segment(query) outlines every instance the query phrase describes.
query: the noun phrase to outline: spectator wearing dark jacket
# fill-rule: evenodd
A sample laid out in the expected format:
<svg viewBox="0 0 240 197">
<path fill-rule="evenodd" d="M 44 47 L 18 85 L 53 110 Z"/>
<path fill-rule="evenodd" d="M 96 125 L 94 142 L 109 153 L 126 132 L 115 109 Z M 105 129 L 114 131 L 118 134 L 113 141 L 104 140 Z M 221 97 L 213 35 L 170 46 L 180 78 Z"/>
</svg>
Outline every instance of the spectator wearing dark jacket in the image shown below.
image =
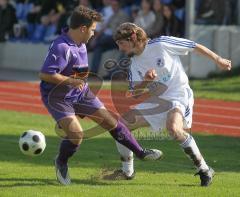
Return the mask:
<svg viewBox="0 0 240 197">
<path fill-rule="evenodd" d="M 17 22 L 15 10 L 11 4 L 10 5 L 9 0 L 0 0 L 0 42 L 4 42 L 5 41 L 7 36 L 9 36 L 13 35 L 13 27 L 16 22 Z"/>
<path fill-rule="evenodd" d="M 183 37 L 184 27 L 184 25 L 178 20 L 174 14 L 174 10 L 172 6 L 173 5 L 163 5 L 163 7 L 164 23 L 163 34 L 168 36 Z"/>
<path fill-rule="evenodd" d="M 164 23 L 163 12 L 162 7 L 164 6 L 161 4 L 161 0 L 154 0 L 153 3 L 153 10 L 156 17 L 154 22 L 151 27 L 146 30 L 147 35 L 151 38 L 155 38 L 158 37 L 163 34 L 163 27 Z"/>
</svg>

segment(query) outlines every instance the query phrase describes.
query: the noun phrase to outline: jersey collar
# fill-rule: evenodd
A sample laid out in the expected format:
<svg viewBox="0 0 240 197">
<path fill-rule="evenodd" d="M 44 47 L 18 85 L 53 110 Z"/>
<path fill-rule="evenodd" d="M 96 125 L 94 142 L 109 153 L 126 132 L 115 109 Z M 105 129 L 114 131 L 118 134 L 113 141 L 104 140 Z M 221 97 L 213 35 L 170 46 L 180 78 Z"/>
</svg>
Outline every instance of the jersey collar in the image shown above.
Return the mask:
<svg viewBox="0 0 240 197">
<path fill-rule="evenodd" d="M 68 45 L 73 46 L 77 46 L 77 44 L 69 37 L 67 33 L 69 29 L 68 27 L 64 28 L 62 30 L 62 36 L 64 40 L 65 40 Z"/>
</svg>

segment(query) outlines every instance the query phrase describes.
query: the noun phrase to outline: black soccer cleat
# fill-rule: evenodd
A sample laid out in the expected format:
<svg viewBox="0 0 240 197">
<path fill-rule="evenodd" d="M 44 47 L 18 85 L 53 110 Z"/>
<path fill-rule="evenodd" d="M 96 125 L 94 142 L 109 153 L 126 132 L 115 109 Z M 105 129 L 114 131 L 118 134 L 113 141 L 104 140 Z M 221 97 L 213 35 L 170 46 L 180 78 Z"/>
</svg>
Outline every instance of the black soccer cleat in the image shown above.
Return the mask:
<svg viewBox="0 0 240 197">
<path fill-rule="evenodd" d="M 54 161 L 54 162 L 56 173 L 57 180 L 60 181 L 58 182 L 64 185 L 68 185 L 72 182 L 71 181 L 68 171 L 68 166 L 67 164 L 63 164 L 58 161 L 57 156 Z"/>
<path fill-rule="evenodd" d="M 163 155 L 162 151 L 155 149 L 144 149 L 144 154 L 143 152 L 142 160 L 147 160 L 145 161 L 152 160 L 157 160 L 161 159 Z"/>
<path fill-rule="evenodd" d="M 215 173 L 213 169 L 210 167 L 208 168 L 210 169 L 203 171 L 205 170 L 200 170 L 199 172 L 195 174 L 195 176 L 198 175 L 200 176 L 201 184 L 201 186 L 209 186 L 212 182 L 213 177 Z"/>
</svg>

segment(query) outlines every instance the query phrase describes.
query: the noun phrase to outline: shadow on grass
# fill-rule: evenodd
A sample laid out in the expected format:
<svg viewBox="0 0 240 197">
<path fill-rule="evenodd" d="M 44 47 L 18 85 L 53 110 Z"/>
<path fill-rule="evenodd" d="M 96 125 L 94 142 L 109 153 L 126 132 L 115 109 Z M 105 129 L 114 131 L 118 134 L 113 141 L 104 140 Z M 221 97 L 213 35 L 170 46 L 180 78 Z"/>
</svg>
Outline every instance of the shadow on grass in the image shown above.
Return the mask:
<svg viewBox="0 0 240 197">
<path fill-rule="evenodd" d="M 28 186 L 63 186 L 54 179 L 48 179 L 30 178 L 0 178 L 0 184 L 0 188 L 10 188 Z M 72 179 L 73 184 L 71 185 L 91 185 L 95 186 L 99 185 L 100 186 L 108 185 L 112 184 L 110 182 L 108 183 L 100 182 L 97 180 L 92 180 L 91 178 L 89 179 Z M 6 184 L 2 184 L 1 182 L 9 182 Z"/>
<path fill-rule="evenodd" d="M 236 138 L 221 136 L 213 136 L 195 135 L 195 139 L 200 148 L 200 149 L 209 165 L 213 167 L 217 171 L 240 172 L 240 162 L 239 158 L 240 142 L 240 138 Z M 145 147 L 162 149 L 164 156 L 163 160 L 152 162 L 145 162 L 135 159 L 136 171 L 147 171 L 150 173 L 173 172 L 173 173 L 178 172 L 194 173 L 195 171 L 191 162 L 184 154 L 176 142 L 169 140 L 143 140 L 139 142 Z M 84 141 L 80 148 L 80 151 L 71 159 L 70 164 L 71 167 L 87 168 L 96 168 L 100 169 L 107 168 L 118 168 L 120 164 L 119 156 L 115 147 L 115 143 L 111 138 L 103 137 L 99 137 Z M 0 145 L 0 161 L 24 164 L 31 164 L 45 166 L 52 166 L 53 161 L 58 149 L 59 138 L 47 136 L 47 147 L 43 155 L 36 157 L 32 157 L 24 156 L 20 151 L 18 145 L 18 136 L 12 135 L 0 135 L 1 142 Z"/>
<path fill-rule="evenodd" d="M 11 188 L 35 186 L 51 186 L 62 187 L 64 186 L 60 184 L 54 179 L 48 179 L 28 178 L 0 178 L 0 183 L 0 188 Z M 134 186 L 134 185 L 138 186 L 140 185 L 144 186 L 149 184 L 146 183 L 142 184 L 138 182 L 130 181 L 132 182 L 126 181 L 107 181 L 103 182 L 99 180 L 94 180 L 90 179 L 72 179 L 72 183 L 69 187 L 82 185 L 97 186 L 124 186 L 129 185 Z M 177 185 L 180 187 L 188 187 L 186 188 L 193 187 L 199 187 L 199 185 L 197 184 L 188 184 L 166 183 L 161 183 L 161 186 L 172 186 Z M 151 183 L 151 186 L 154 186 L 158 187 L 160 183 Z M 7 184 L 5 183 L 1 183 L 2 182 L 8 182 Z"/>
<path fill-rule="evenodd" d="M 55 186 L 60 185 L 55 181 L 57 180 L 51 179 L 47 179 L 29 178 L 0 178 L 0 184 L 0 188 L 10 188 L 14 187 L 31 186 L 44 186 L 46 185 L 51 186 Z M 2 184 L 1 182 L 9 182 L 6 184 Z"/>
</svg>

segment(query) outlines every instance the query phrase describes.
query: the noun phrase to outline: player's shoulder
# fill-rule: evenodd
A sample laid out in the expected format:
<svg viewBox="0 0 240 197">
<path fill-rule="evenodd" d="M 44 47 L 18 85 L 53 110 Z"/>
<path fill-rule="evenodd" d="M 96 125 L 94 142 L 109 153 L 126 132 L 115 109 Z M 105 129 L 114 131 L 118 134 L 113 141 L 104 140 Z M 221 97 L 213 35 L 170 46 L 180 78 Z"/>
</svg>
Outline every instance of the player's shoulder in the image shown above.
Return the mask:
<svg viewBox="0 0 240 197">
<path fill-rule="evenodd" d="M 58 51 L 64 51 L 68 50 L 69 46 L 67 42 L 60 36 L 59 36 L 54 40 L 53 41 L 50 46 L 50 49 Z"/>
<path fill-rule="evenodd" d="M 170 36 L 161 36 L 156 38 L 155 38 L 148 41 L 149 46 L 150 45 L 153 44 L 158 44 L 168 42 L 173 42 L 186 40 L 186 39 Z"/>
<path fill-rule="evenodd" d="M 171 36 L 160 36 L 160 37 L 153 39 L 148 42 L 148 45 L 161 45 L 162 47 L 167 46 L 165 47 L 175 46 L 173 45 L 178 46 L 184 46 L 194 48 L 195 46 L 195 42 L 192 41 L 184 38 L 182 38 Z"/>
</svg>

